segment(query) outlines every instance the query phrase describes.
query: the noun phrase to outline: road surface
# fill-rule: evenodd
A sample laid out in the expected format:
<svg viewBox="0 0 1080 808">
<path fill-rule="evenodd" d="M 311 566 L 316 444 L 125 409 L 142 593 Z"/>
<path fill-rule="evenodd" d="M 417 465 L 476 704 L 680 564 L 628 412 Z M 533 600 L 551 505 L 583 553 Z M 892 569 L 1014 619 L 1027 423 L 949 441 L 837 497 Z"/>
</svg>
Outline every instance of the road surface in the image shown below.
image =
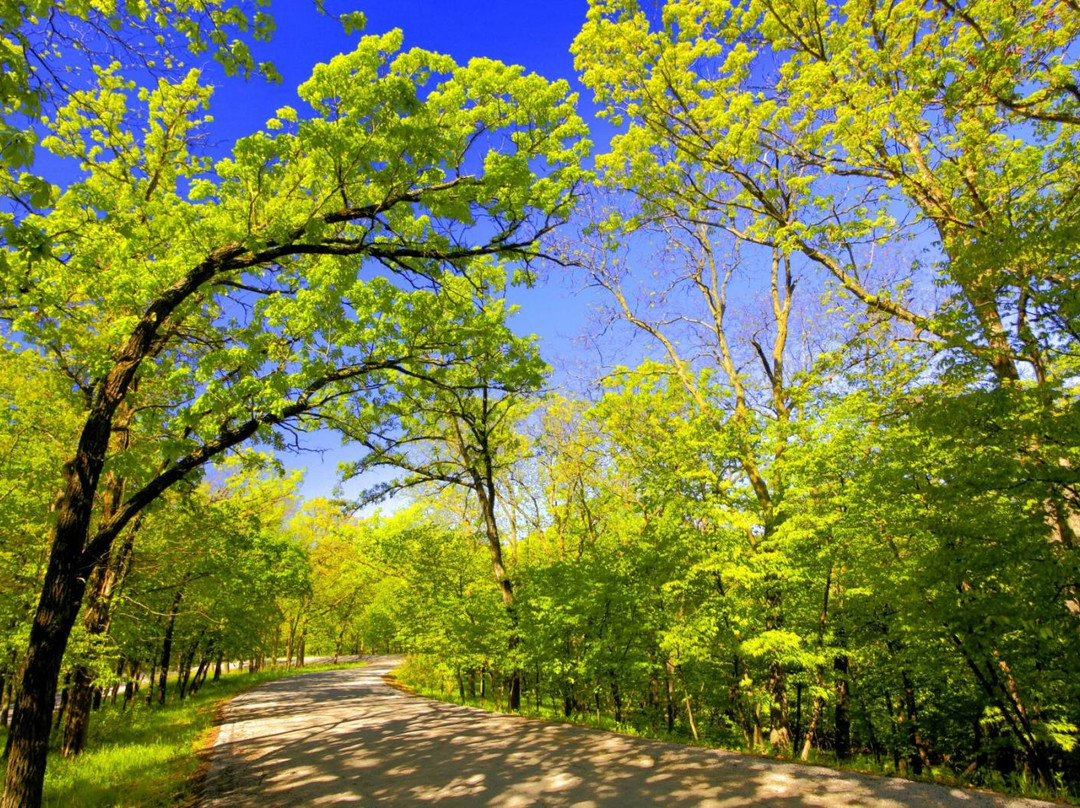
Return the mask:
<svg viewBox="0 0 1080 808">
<path fill-rule="evenodd" d="M 303 675 L 275 681 L 237 697 L 227 707 L 204 783 L 203 807 L 261 806 L 422 805 L 518 807 L 531 806 L 745 806 L 930 806 L 977 808 L 1049 805 L 1033 801 L 781 762 L 733 753 L 627 737 L 585 728 L 494 714 L 408 695 L 387 685 L 382 677 L 402 660 L 382 657 L 367 667 Z"/>
</svg>

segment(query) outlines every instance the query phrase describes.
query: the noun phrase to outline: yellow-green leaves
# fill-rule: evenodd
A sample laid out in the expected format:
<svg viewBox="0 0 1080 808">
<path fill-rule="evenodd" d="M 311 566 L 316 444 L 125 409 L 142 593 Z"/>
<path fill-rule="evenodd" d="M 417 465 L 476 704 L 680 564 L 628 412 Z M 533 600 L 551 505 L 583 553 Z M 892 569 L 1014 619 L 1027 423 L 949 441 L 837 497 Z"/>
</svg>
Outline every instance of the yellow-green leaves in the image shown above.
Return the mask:
<svg viewBox="0 0 1080 808">
<path fill-rule="evenodd" d="M 1080 129 L 1076 50 L 1080 15 L 1065 2 L 1022 4 L 1001 0 L 961 4 L 850 0 L 842 4 L 765 0 L 730 3 L 668 0 L 655 15 L 633 0 L 596 0 L 574 45 L 577 68 L 610 119 L 623 129 L 599 161 L 605 183 L 635 194 L 645 215 L 685 206 L 686 214 L 738 239 L 769 243 L 822 269 L 870 309 L 953 345 L 1000 380 L 1031 372 L 1065 378 L 1048 358 L 1056 337 L 1028 317 L 1025 335 L 1013 325 L 1020 310 L 1036 305 L 1074 323 L 1058 296 L 1076 282 L 1071 253 L 1077 209 L 1077 146 Z M 904 251 L 912 239 L 923 242 L 929 257 L 915 286 L 949 288 L 950 295 L 931 307 L 889 294 L 874 261 L 882 249 Z M 1050 281 L 1039 267 L 1057 266 Z"/>
</svg>

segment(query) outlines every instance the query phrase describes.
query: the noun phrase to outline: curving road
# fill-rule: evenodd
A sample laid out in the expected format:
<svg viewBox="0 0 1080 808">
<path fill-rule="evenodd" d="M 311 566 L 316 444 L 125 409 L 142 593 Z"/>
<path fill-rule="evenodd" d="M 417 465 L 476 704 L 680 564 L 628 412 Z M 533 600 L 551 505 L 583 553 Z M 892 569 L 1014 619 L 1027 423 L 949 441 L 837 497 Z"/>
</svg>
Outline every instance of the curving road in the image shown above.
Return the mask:
<svg viewBox="0 0 1080 808">
<path fill-rule="evenodd" d="M 387 685 L 382 677 L 401 660 L 383 657 L 367 667 L 297 676 L 273 682 L 237 697 L 228 705 L 205 780 L 203 807 L 428 804 L 514 808 L 521 806 L 766 806 L 962 806 L 966 808 L 1050 805 L 1046 803 L 780 762 L 733 753 L 632 738 L 585 728 L 498 715 L 408 695 Z"/>
</svg>

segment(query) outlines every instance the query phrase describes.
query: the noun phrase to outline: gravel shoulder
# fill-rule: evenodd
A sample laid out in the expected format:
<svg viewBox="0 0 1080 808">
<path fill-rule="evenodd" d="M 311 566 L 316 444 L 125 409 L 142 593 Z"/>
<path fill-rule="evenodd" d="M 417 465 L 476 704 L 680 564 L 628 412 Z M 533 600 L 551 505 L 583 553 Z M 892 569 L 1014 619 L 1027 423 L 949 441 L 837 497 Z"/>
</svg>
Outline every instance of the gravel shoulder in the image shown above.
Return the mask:
<svg viewBox="0 0 1080 808">
<path fill-rule="evenodd" d="M 226 708 L 204 784 L 202 806 L 218 808 L 245 806 L 407 805 L 428 804 L 514 808 L 529 806 L 745 806 L 943 806 L 971 808 L 1044 806 L 1048 803 L 770 760 L 736 753 L 628 737 L 586 728 L 489 713 L 410 695 L 389 686 L 382 677 L 402 660 L 386 656 L 365 667 L 296 676 L 272 682 L 237 697 Z"/>
</svg>

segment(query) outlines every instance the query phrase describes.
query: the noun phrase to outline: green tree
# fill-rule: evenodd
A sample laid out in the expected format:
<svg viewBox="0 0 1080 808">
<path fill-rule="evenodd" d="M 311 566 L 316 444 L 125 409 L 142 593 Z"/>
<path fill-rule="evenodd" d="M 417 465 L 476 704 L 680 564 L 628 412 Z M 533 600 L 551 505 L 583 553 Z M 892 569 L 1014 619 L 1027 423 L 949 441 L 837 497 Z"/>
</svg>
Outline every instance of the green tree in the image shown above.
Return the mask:
<svg viewBox="0 0 1080 808">
<path fill-rule="evenodd" d="M 24 649 L 44 568 L 45 549 L 53 522 L 51 506 L 64 458 L 78 427 L 78 402 L 41 356 L 10 342 L 0 349 L 0 376 L 4 381 L 0 402 L 4 414 L 0 422 L 0 595 L 0 669 L 4 724 L 9 717 L 19 656 Z"/>
<path fill-rule="evenodd" d="M 403 650 L 432 659 L 437 670 L 455 682 L 463 699 L 467 679 L 473 691 L 477 672 L 490 672 L 494 683 L 495 671 L 508 665 L 506 657 L 512 630 L 508 625 L 499 587 L 492 586 L 490 554 L 486 538 L 469 520 L 455 524 L 439 518 L 432 507 L 415 506 L 387 519 L 376 519 L 370 526 L 372 555 L 384 569 L 394 570 L 393 582 L 381 591 L 373 607 L 382 612 L 391 595 L 395 613 L 409 615 L 409 619 L 395 619 L 395 639 Z"/>
<path fill-rule="evenodd" d="M 510 467 L 520 459 L 522 445 L 512 427 L 523 416 L 528 397 L 540 387 L 546 366 L 541 362 L 533 340 L 516 338 L 504 324 L 507 312 L 505 300 L 496 296 L 505 289 L 505 269 L 492 265 L 485 280 L 456 291 L 476 308 L 480 329 L 472 342 L 473 352 L 466 360 L 424 377 L 402 377 L 395 382 L 397 396 L 394 405 L 383 410 L 386 421 L 373 428 L 361 421 L 361 432 L 346 426 L 345 433 L 363 445 L 368 453 L 351 468 L 352 475 L 383 465 L 404 472 L 403 478 L 380 486 L 369 495 L 375 498 L 389 492 L 426 484 L 459 487 L 475 498 L 491 558 L 492 571 L 499 587 L 510 626 L 509 640 L 511 656 L 516 655 L 518 643 L 515 588 L 504 557 L 498 501 Z M 511 710 L 520 709 L 521 673 L 513 659 L 508 685 L 508 703 Z"/>
<path fill-rule="evenodd" d="M 943 361 L 1006 385 L 1026 377 L 1059 390 L 1074 373 L 1077 326 L 1075 243 L 1078 117 L 1077 9 L 1066 3 L 879 3 L 872 1 L 814 6 L 796 2 L 670 0 L 653 16 L 632 0 L 596 0 L 574 49 L 582 76 L 612 120 L 625 127 L 601 162 L 611 182 L 642 190 L 652 211 L 683 205 L 693 217 L 726 229 L 740 239 L 774 246 L 787 255 L 801 254 L 862 304 L 893 319 L 938 351 Z M 1045 502 L 1060 544 L 1075 545 L 1080 513 L 1075 493 L 1068 484 L 1049 484 Z M 910 261 L 911 271 L 897 280 L 884 273 L 877 257 L 884 249 Z M 1034 462 L 1053 467 L 1059 458 L 1044 457 Z"/>
<path fill-rule="evenodd" d="M 374 407 L 390 374 L 430 374 L 433 355 L 452 365 L 485 325 L 457 295 L 442 293 L 444 286 L 484 270 L 481 257 L 530 258 L 537 238 L 567 216 L 585 144 L 565 86 L 483 59 L 459 68 L 449 58 L 415 50 L 399 54 L 400 32 L 363 39 L 355 51 L 318 67 L 299 92 L 310 113 L 283 107 L 264 131 L 237 142 L 232 156 L 213 166 L 195 153 L 193 142 L 209 92 L 192 72 L 180 82 L 139 90 L 110 70 L 100 71 L 98 88 L 74 94 L 51 122 L 50 150 L 81 161 L 85 176 L 66 189 L 49 215 L 27 217 L 26 223 L 49 235 L 47 255 L 11 248 L 7 273 L 21 279 L 12 329 L 55 361 L 85 395 L 83 427 L 63 476 L 50 559 L 34 624 L 12 737 L 4 805 L 30 805 L 39 801 L 49 719 L 63 650 L 94 562 L 108 553 L 114 538 L 144 507 L 200 465 L 247 440 L 271 440 L 276 424 L 308 425 L 340 408 L 347 394 Z M 108 521 L 94 520 L 96 496 L 118 412 L 127 401 L 145 414 L 139 427 L 157 434 L 158 472 L 132 492 Z M 131 133 L 124 125 L 133 102 L 147 111 L 144 131 Z"/>
<path fill-rule="evenodd" d="M 758 244 L 820 273 L 837 292 L 861 303 L 867 323 L 888 322 L 895 337 L 924 344 L 935 360 L 923 371 L 945 383 L 955 402 L 928 394 L 893 401 L 917 424 L 927 456 L 941 459 L 931 476 L 948 480 L 971 479 L 967 458 L 989 460 L 974 432 L 962 426 L 976 412 L 994 412 L 1006 399 L 1021 417 L 995 419 L 994 446 L 1013 446 L 1017 461 L 994 466 L 1042 508 L 1058 617 L 1078 613 L 1073 567 L 1080 512 L 1070 442 L 1049 435 L 1075 435 L 1076 266 L 1071 256 L 1076 217 L 1077 73 L 1077 10 L 1066 3 L 826 3 L 669 1 L 654 12 L 631 0 L 596 0 L 574 48 L 583 79 L 621 131 L 600 161 L 606 183 L 635 195 L 634 227 L 673 219 L 728 234 L 742 244 Z M 1023 680 L 1013 677 L 1016 691 L 1002 713 L 1018 723 L 1012 735 L 1026 751 L 1027 764 L 1049 783 L 1047 759 L 1018 715 L 1035 711 L 1020 694 Z M 1003 564 L 1012 547 L 1026 544 L 1004 512 L 985 506 L 972 520 L 1002 541 L 993 545 Z M 1016 665 L 1002 631 L 999 644 L 987 638 L 967 667 L 973 680 Z M 822 568 L 835 597 L 820 608 L 832 621 L 842 590 L 842 557 Z M 940 423 L 949 423 L 968 450 L 939 454 Z M 835 405 L 820 403 L 804 425 L 828 418 Z M 1047 613 L 1043 631 L 1072 631 Z M 948 546 L 950 530 L 938 523 L 929 533 Z M 964 486 L 950 483 L 937 491 L 957 497 Z M 866 350 L 889 352 L 886 338 Z M 979 586 L 963 574 L 953 586 Z M 866 501 L 886 508 L 874 489 Z M 991 613 L 1003 601 L 981 601 Z M 837 655 L 835 673 L 849 665 Z M 845 696 L 838 678 L 837 709 Z M 831 398 L 848 391 L 831 387 Z"/>
</svg>

